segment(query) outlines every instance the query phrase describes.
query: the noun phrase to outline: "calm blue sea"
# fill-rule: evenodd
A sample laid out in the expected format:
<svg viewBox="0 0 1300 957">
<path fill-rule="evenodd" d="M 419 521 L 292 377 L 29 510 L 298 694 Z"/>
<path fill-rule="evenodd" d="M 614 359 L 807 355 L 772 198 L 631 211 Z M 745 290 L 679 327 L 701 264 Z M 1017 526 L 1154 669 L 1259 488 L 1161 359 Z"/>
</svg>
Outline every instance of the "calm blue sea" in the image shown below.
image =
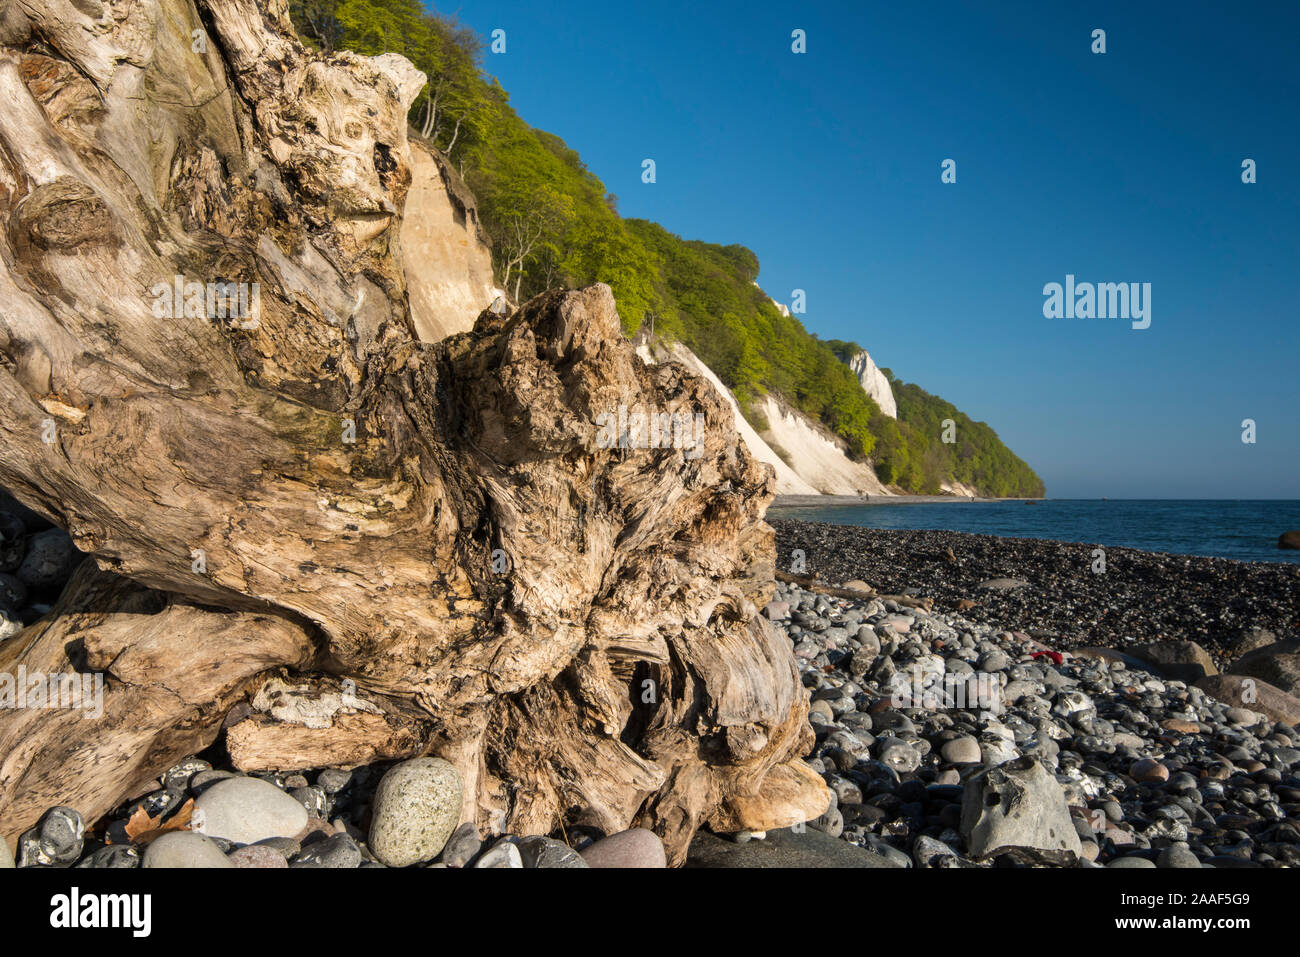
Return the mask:
<svg viewBox="0 0 1300 957">
<path fill-rule="evenodd" d="M 1300 551 L 1277 549 L 1277 537 L 1286 530 L 1300 529 L 1300 501 L 1292 500 L 1043 500 L 1032 506 L 1020 501 L 993 503 L 952 503 L 783 508 L 770 510 L 771 517 L 887 529 L 948 530 L 1006 537 L 1035 538 L 1131 547 L 1145 550 L 1245 560 L 1300 563 Z"/>
</svg>

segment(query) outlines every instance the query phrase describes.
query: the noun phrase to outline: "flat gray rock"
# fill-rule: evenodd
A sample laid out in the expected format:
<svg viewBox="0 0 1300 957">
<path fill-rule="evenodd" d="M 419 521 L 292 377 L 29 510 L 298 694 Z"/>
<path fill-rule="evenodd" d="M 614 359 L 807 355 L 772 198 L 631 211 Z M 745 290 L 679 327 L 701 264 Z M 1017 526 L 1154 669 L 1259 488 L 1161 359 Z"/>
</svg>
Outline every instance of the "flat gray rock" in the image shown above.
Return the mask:
<svg viewBox="0 0 1300 957">
<path fill-rule="evenodd" d="M 467 866 L 480 851 L 483 843 L 474 824 L 470 821 L 459 825 L 453 832 L 441 851 L 439 862 L 448 867 L 458 868 Z"/>
<path fill-rule="evenodd" d="M 351 869 L 360 867 L 363 854 L 353 838 L 346 834 L 337 834 L 304 848 L 291 865 L 297 868 Z"/>
<path fill-rule="evenodd" d="M 768 831 L 766 839 L 737 844 L 705 831 L 698 832 L 689 850 L 685 866 L 689 868 L 898 868 L 898 864 L 878 854 L 811 828 L 797 834 L 788 828 Z"/>
<path fill-rule="evenodd" d="M 965 784 L 961 807 L 960 830 L 968 852 L 973 859 L 985 859 L 1007 851 L 1025 852 L 1057 866 L 1074 865 L 1081 853 L 1081 842 L 1070 816 L 1063 788 L 1041 763 L 1031 758 L 1018 758 L 971 777 Z"/>
</svg>

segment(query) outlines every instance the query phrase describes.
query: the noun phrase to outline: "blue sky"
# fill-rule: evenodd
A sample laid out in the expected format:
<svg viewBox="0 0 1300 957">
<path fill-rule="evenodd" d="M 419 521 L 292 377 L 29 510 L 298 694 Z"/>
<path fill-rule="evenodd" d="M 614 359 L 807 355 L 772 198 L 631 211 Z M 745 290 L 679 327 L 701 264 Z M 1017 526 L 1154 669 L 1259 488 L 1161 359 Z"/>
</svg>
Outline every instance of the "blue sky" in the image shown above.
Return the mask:
<svg viewBox="0 0 1300 957">
<path fill-rule="evenodd" d="M 619 198 L 622 214 L 652 219 L 684 237 L 747 245 L 760 257 L 762 287 L 785 303 L 795 287 L 807 290 L 806 326 L 821 337 L 858 340 L 883 365 L 986 422 L 1043 476 L 1050 496 L 1300 498 L 1300 338 L 1296 283 L 1300 275 L 1300 59 L 1294 55 L 1300 5 L 1270 3 L 710 3 L 468 0 L 458 7 L 438 6 L 484 34 L 505 29 L 507 52 L 484 57 L 525 121 L 561 136 Z M 1069 274 L 1084 282 L 1151 282 L 1151 327 L 1135 331 L 1122 319 L 1044 319 L 1042 287 Z M 806 30 L 807 54 L 791 53 L 791 30 Z M 957 183 L 940 183 L 941 162 L 957 160 Z M 1244 158 L 1256 160 L 1258 183 L 1240 181 Z M 657 183 L 640 182 L 644 158 L 656 160 Z M 1245 418 L 1257 423 L 1256 444 L 1240 441 Z M 1106 30 L 1106 54 L 1090 52 L 1096 28 Z"/>
</svg>

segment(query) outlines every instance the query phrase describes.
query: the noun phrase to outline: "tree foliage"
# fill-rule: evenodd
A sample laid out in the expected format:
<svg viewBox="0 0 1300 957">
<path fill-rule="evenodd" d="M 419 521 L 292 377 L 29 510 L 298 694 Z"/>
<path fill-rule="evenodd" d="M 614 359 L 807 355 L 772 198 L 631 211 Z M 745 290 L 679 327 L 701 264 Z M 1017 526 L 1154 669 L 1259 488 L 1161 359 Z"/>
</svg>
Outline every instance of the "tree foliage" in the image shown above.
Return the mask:
<svg viewBox="0 0 1300 957">
<path fill-rule="evenodd" d="M 950 403 L 916 385 L 898 380 L 888 368 L 881 370 L 888 379 L 897 404 L 898 420 L 892 419 L 877 411 L 869 426 L 877 441 L 873 464 L 880 480 L 920 494 L 938 494 L 943 483 L 960 482 L 993 497 L 1042 497 L 1045 484 L 1024 461 L 1011 452 L 986 423 L 974 421 Z M 843 364 L 862 350 L 856 343 L 829 339 L 826 344 Z M 954 443 L 944 442 L 945 420 L 952 420 Z"/>
<path fill-rule="evenodd" d="M 473 31 L 426 9 L 418 0 L 292 0 L 291 11 L 301 35 L 324 50 L 349 49 L 362 54 L 401 52 L 430 78 L 411 110 L 412 127 L 454 158 L 477 199 L 481 220 L 491 239 L 498 282 L 520 301 L 549 288 L 606 282 L 614 291 L 625 330 L 631 335 L 647 320 L 659 336 L 682 341 L 732 389 L 750 422 L 759 421 L 754 403 L 769 393 L 777 396 L 845 439 L 852 457 L 871 460 L 881 480 L 913 492 L 938 493 L 941 482 L 960 481 L 996 496 L 1042 495 L 1042 481 L 982 423 L 974 422 L 937 396 L 891 378 L 900 411 L 897 421 L 883 414 L 846 365 L 859 347 L 850 342 L 819 340 L 797 318 L 783 314 L 757 285 L 760 261 L 749 248 L 683 239 L 653 222 L 620 217 L 616 198 L 558 136 L 530 127 L 511 108 L 506 90 L 482 72 L 483 42 Z M 957 422 L 957 443 L 941 442 L 941 422 L 948 417 Z"/>
</svg>

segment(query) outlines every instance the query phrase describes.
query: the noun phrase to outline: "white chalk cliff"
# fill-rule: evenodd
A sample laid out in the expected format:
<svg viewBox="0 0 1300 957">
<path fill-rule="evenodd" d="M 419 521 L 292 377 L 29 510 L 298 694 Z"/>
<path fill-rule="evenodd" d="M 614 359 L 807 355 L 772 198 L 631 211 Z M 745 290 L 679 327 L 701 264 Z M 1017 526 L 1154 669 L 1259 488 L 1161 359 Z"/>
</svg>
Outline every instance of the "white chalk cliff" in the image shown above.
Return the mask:
<svg viewBox="0 0 1300 957">
<path fill-rule="evenodd" d="M 769 296 L 769 299 L 781 315 L 788 318 L 791 314 L 789 309 L 785 304 L 781 303 Z M 761 288 L 757 282 L 753 281 L 753 285 L 761 290 Z"/>
<path fill-rule="evenodd" d="M 824 427 L 769 395 L 762 400 L 759 409 L 768 422 L 762 436 L 770 447 L 784 451 L 788 456 L 796 474 L 819 493 L 834 495 L 873 495 L 892 494 L 879 480 L 870 466 L 849 459 L 842 441 L 832 436 Z"/>
<path fill-rule="evenodd" d="M 473 198 L 444 160 L 423 143 L 413 139 L 410 144 L 412 180 L 401 228 L 400 239 L 412 316 L 420 340 L 431 342 L 471 329 L 477 316 L 501 293 L 494 283 L 491 250 L 481 232 Z"/>
<path fill-rule="evenodd" d="M 761 461 L 772 466 L 776 470 L 777 494 L 815 495 L 820 491 L 800 477 L 758 434 L 741 413 L 735 396 L 706 365 L 687 347 L 679 343 L 656 342 L 653 347 L 643 342 L 637 348 L 637 353 L 647 365 L 669 360 L 677 361 L 694 373 L 706 378 L 730 405 L 736 420 L 737 429 L 749 450 Z"/>
<path fill-rule="evenodd" d="M 897 420 L 897 405 L 888 379 L 876 365 L 867 351 L 863 350 L 851 358 L 849 365 L 851 370 L 857 377 L 863 389 L 877 404 L 885 415 Z"/>
<path fill-rule="evenodd" d="M 679 362 L 711 383 L 732 407 L 740 437 L 754 456 L 775 469 L 778 495 L 846 494 L 891 494 L 879 481 L 869 466 L 850 460 L 841 445 L 821 427 L 811 422 L 800 412 L 787 408 L 771 395 L 766 397 L 757 405 L 768 426 L 761 435 L 742 415 L 734 395 L 690 349 L 680 343 L 657 342 L 652 346 L 642 342 L 637 349 L 638 355 L 648 364 L 670 360 Z"/>
</svg>

